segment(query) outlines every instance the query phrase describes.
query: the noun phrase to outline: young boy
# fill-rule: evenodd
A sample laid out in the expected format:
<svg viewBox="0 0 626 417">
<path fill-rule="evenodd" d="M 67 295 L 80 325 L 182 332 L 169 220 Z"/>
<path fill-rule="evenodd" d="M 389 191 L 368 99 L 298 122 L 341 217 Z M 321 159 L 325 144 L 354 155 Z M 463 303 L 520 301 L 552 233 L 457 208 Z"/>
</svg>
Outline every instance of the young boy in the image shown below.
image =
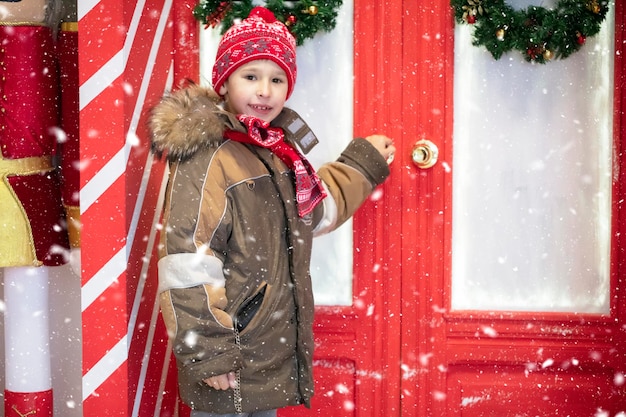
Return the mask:
<svg viewBox="0 0 626 417">
<path fill-rule="evenodd" d="M 395 149 L 390 139 L 380 134 L 352 141 L 336 162 L 323 165 L 317 174 L 297 149 L 281 124 L 290 113 L 284 106 L 296 83 L 296 42 L 283 23 L 277 21 L 269 10 L 256 6 L 247 18 L 227 31 L 220 42 L 212 76 L 214 91 L 194 85 L 165 97 L 151 113 L 152 149 L 159 156 L 166 152 L 171 171 L 165 202 L 161 252 L 158 264 L 160 303 L 178 364 L 180 396 L 192 409 L 192 417 L 203 417 L 241 413 L 253 416 L 274 416 L 279 407 L 309 403 L 313 392 L 312 364 L 313 344 L 312 326 L 314 305 L 309 272 L 312 238 L 339 227 L 390 173 L 386 161 Z"/>
</svg>

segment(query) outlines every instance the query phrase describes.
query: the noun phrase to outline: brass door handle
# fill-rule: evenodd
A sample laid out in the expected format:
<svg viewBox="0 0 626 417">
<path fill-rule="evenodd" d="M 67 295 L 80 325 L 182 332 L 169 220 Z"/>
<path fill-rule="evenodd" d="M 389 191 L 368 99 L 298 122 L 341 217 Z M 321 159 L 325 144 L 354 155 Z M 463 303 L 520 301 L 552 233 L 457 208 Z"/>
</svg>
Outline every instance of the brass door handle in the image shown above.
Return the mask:
<svg viewBox="0 0 626 417">
<path fill-rule="evenodd" d="M 411 157 L 416 166 L 421 169 L 426 169 L 430 168 L 435 165 L 438 159 L 438 149 L 436 145 L 432 142 L 426 139 L 422 139 L 417 142 L 414 146 L 411 155 Z"/>
</svg>

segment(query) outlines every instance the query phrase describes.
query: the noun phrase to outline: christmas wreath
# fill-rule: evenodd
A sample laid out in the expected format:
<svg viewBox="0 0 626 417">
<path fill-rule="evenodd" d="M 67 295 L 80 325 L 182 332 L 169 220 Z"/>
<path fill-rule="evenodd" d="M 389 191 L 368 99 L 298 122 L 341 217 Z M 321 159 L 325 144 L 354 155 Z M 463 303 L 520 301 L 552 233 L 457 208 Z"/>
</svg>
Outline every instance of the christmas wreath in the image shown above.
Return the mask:
<svg viewBox="0 0 626 417">
<path fill-rule="evenodd" d="M 608 0 L 560 0 L 552 10 L 537 6 L 531 6 L 522 10 L 515 10 L 503 0 L 451 0 L 457 22 L 474 26 L 473 45 L 485 47 L 497 61 L 505 53 L 512 50 L 520 51 L 528 62 L 545 63 L 554 59 L 564 59 L 581 48 L 588 37 L 596 35 L 599 31 L 608 11 Z"/>
<path fill-rule="evenodd" d="M 296 39 L 297 45 L 302 45 L 304 40 L 314 37 L 317 32 L 321 31 L 330 32 L 335 26 L 338 9 L 342 4 L 342 0 L 301 0 L 297 1 L 267 0 L 264 6 L 275 14 L 277 19 L 285 23 Z M 222 35 L 237 19 L 245 19 L 255 5 L 252 0 L 229 1 L 211 0 L 202 0 L 193 8 L 193 14 L 196 19 L 208 26 L 215 27 L 220 26 Z"/>
</svg>

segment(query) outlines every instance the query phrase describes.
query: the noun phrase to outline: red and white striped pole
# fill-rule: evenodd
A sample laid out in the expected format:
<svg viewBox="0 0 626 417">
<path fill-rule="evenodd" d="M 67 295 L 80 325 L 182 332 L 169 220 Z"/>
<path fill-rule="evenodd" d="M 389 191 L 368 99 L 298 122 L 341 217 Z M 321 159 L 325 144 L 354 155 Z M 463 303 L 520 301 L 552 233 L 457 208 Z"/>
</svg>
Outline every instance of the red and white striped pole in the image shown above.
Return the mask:
<svg viewBox="0 0 626 417">
<path fill-rule="evenodd" d="M 81 0 L 78 4 L 79 49 L 81 189 L 82 251 L 83 391 L 83 415 L 140 416 L 173 416 L 176 412 L 177 390 L 175 370 L 165 330 L 156 303 L 156 272 L 154 255 L 158 235 L 159 209 L 166 178 L 165 163 L 155 163 L 150 153 L 145 121 L 150 107 L 180 78 L 197 78 L 197 26 L 191 14 L 194 0 L 140 0 L 133 2 L 121 0 Z M 182 63 L 175 57 L 192 55 Z M 177 78 L 174 67 L 185 73 Z"/>
</svg>

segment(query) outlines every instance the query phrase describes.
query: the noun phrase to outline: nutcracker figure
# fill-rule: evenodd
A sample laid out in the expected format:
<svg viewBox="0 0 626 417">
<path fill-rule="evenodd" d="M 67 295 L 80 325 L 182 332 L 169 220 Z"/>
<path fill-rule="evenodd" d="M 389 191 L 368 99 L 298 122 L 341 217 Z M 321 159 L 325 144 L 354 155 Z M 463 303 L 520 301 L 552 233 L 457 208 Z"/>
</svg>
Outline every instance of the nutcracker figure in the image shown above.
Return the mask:
<svg viewBox="0 0 626 417">
<path fill-rule="evenodd" d="M 5 416 L 49 416 L 53 414 L 48 312 L 48 284 L 50 268 L 67 263 L 72 257 L 70 247 L 79 254 L 80 240 L 80 226 L 78 196 L 78 125 L 76 44 L 75 27 L 66 26 L 59 31 L 62 4 L 57 0 L 0 0 L 0 177 L 0 265 L 4 279 L 5 381 L 4 404 Z"/>
</svg>

